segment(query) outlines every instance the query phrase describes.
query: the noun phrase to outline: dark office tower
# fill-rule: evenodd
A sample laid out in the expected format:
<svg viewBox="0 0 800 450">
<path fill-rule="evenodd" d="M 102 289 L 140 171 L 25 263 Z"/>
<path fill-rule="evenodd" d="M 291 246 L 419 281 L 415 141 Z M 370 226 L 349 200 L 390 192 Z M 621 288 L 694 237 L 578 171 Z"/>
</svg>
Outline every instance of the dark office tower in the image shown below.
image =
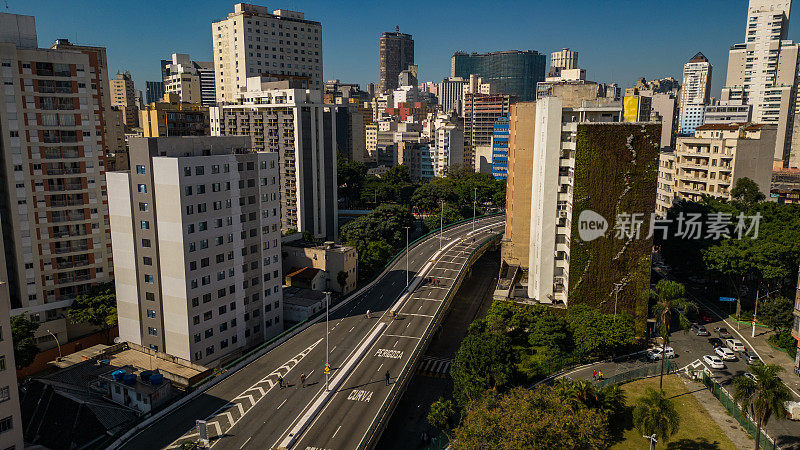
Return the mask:
<svg viewBox="0 0 800 450">
<path fill-rule="evenodd" d="M 484 82 L 490 84 L 494 92 L 514 96 L 520 101 L 536 101 L 536 87 L 537 83 L 545 80 L 546 64 L 546 56 L 536 51 L 528 50 L 526 51 L 504 51 L 481 54 L 473 53 L 455 52 L 451 59 L 451 76 L 467 79 L 473 74 L 482 78 Z"/>
<path fill-rule="evenodd" d="M 380 39 L 380 88 L 381 92 L 398 88 L 398 75 L 404 70 L 408 69 L 409 66 L 414 64 L 414 42 L 410 34 L 399 33 L 399 27 L 396 27 L 396 32 L 384 32 Z"/>
<path fill-rule="evenodd" d="M 164 95 L 165 89 L 163 81 L 146 81 L 146 89 L 145 93 L 146 103 L 148 104 L 162 100 Z"/>
</svg>

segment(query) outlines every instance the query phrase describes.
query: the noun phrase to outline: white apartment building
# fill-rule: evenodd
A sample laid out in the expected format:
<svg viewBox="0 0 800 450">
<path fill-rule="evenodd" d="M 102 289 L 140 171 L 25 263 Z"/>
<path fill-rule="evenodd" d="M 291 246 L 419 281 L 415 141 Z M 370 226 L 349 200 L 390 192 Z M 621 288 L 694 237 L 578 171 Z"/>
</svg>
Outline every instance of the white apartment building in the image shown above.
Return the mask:
<svg viewBox="0 0 800 450">
<path fill-rule="evenodd" d="M 216 101 L 216 93 L 213 62 L 201 62 L 191 61 L 189 54 L 172 54 L 171 63 L 165 65 L 164 92 L 178 94 L 182 102 L 198 103 L 204 106 L 213 106 Z"/>
<path fill-rule="evenodd" d="M 679 106 L 680 110 L 679 129 L 680 134 L 689 135 L 693 133 L 695 128 L 703 124 L 703 118 L 705 111 L 705 107 L 709 102 L 711 86 L 712 65 L 702 53 L 699 52 L 684 65 L 683 76 L 683 81 L 680 92 Z"/>
<path fill-rule="evenodd" d="M 93 286 L 113 279 L 106 193 L 105 121 L 110 102 L 105 50 L 101 47 L 74 46 L 65 40 L 58 40 L 51 49 L 38 48 L 34 17 L 0 13 L 0 73 L 4 86 L 0 110 L 0 148 L 3 154 L 0 173 L 0 220 L 3 224 L 6 268 L 0 275 L 0 280 L 7 281 L 10 292 L 12 315 L 25 314 L 40 325 L 36 335 L 37 342 L 43 350 L 57 345 L 49 329 L 62 343 L 91 331 L 86 326 L 71 324 L 68 330 L 65 311 L 76 297 Z"/>
<path fill-rule="evenodd" d="M 317 237 L 335 240 L 338 233 L 338 223 L 336 151 L 336 114 L 334 105 L 323 105 L 321 91 L 313 89 L 298 89 L 291 81 L 269 82 L 263 77 L 248 78 L 243 90 L 235 98 L 235 103 L 210 108 L 211 136 L 248 135 L 252 137 L 254 151 L 276 152 L 279 156 L 280 172 L 281 217 L 284 230 L 310 231 Z"/>
<path fill-rule="evenodd" d="M 551 77 L 559 76 L 563 70 L 576 69 L 578 68 L 578 52 L 570 50 L 569 48 L 563 48 L 562 50 L 556 51 L 551 53 L 550 65 L 550 69 L 547 75 Z"/>
<path fill-rule="evenodd" d="M 675 154 L 671 151 L 662 151 L 659 155 L 659 162 L 658 179 L 656 203 L 656 214 L 660 217 L 665 216 L 667 211 L 672 205 L 674 201 L 675 171 Z"/>
<path fill-rule="evenodd" d="M 447 116 L 441 117 L 441 116 L 432 122 L 434 129 L 431 134 L 434 154 L 433 171 L 433 176 L 438 177 L 445 177 L 451 168 L 464 166 L 464 133 L 462 128 L 457 124 L 450 121 Z"/>
<path fill-rule="evenodd" d="M 232 102 L 246 82 L 246 78 L 262 75 L 285 78 L 299 78 L 308 81 L 307 89 L 323 90 L 323 63 L 322 28 L 320 22 L 305 19 L 304 13 L 278 9 L 270 12 L 267 7 L 241 3 L 236 3 L 233 12 L 228 14 L 227 18 L 212 23 L 213 60 L 215 75 L 216 99 L 220 102 Z"/>
<path fill-rule="evenodd" d="M 787 38 L 791 4 L 791 0 L 749 0 L 745 42 L 733 45 L 729 52 L 728 70 L 725 86 L 722 91 L 721 100 L 739 102 L 752 106 L 752 122 L 777 125 L 774 159 L 783 161 L 784 167 L 800 167 L 800 142 L 791 142 L 795 106 L 797 66 L 798 62 L 798 45 Z"/>
<path fill-rule="evenodd" d="M 109 199 L 114 254 L 120 338 L 206 366 L 218 365 L 282 332 L 282 291 L 278 154 L 253 151 L 249 137 L 234 137 L 190 137 L 132 138 L 130 144 L 130 171 L 108 173 Z"/>
<path fill-rule="evenodd" d="M 8 288 L 6 282 L 0 281 L 0 448 L 7 450 L 20 450 L 24 449 L 23 430 L 19 399 L 19 391 L 17 387 L 17 381 L 9 311 L 10 311 L 10 302 Z M 0 251 L 0 274 L 4 274 L 5 267 L 3 255 Z"/>
<path fill-rule="evenodd" d="M 462 77 L 449 77 L 444 79 L 439 85 L 438 90 L 438 101 L 441 106 L 444 113 L 449 113 L 453 111 L 460 115 L 462 111 L 462 102 L 465 84 L 468 84 Z"/>
<path fill-rule="evenodd" d="M 684 199 L 698 201 L 705 195 L 729 199 L 731 190 L 739 178 L 747 177 L 757 183 L 762 193 L 769 196 L 773 165 L 772 152 L 777 131 L 775 125 L 751 124 L 707 124 L 697 128 L 693 137 L 678 137 L 674 154 L 674 167 L 670 168 L 662 165 L 662 170 L 670 170 L 673 175 L 673 199 Z"/>
<path fill-rule="evenodd" d="M 704 124 L 722 124 L 745 123 L 751 122 L 752 105 L 732 104 L 724 103 L 726 104 L 709 105 L 705 107 L 704 118 Z"/>
</svg>

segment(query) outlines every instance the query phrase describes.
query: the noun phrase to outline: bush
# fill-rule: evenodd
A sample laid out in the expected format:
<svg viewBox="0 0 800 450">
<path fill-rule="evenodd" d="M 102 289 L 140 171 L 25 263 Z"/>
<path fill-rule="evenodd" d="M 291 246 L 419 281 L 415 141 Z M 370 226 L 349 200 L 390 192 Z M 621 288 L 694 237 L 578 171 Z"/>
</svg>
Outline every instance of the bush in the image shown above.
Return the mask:
<svg viewBox="0 0 800 450">
<path fill-rule="evenodd" d="M 792 336 L 790 330 L 782 330 L 768 338 L 768 342 L 774 346 L 786 351 L 792 359 L 796 359 L 797 349 L 797 342 Z"/>
</svg>

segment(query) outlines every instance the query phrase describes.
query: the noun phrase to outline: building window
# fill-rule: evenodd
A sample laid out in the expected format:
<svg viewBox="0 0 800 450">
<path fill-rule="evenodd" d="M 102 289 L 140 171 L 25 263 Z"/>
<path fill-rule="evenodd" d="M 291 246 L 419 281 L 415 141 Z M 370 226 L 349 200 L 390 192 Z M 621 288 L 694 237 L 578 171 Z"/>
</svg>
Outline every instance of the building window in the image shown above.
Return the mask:
<svg viewBox="0 0 800 450">
<path fill-rule="evenodd" d="M 142 247 L 146 247 L 147 248 L 151 247 L 151 241 L 148 239 L 142 239 Z"/>
<path fill-rule="evenodd" d="M 136 165 L 136 173 L 139 174 L 146 174 L 145 166 L 143 165 Z"/>
<path fill-rule="evenodd" d="M 140 228 L 143 229 L 149 229 L 149 221 L 140 221 Z"/>
<path fill-rule="evenodd" d="M 146 212 L 149 210 L 149 204 L 145 202 L 139 202 L 139 211 Z"/>
<path fill-rule="evenodd" d="M 147 193 L 147 186 L 144 184 L 138 184 L 137 187 L 137 191 L 140 193 Z"/>
<path fill-rule="evenodd" d="M 154 283 L 154 280 L 153 275 L 146 274 L 145 273 L 144 278 L 145 283 L 152 284 Z"/>
<path fill-rule="evenodd" d="M 10 391 L 9 386 L 5 386 L 5 387 L 0 388 L 0 403 L 4 402 L 10 399 Z"/>
<path fill-rule="evenodd" d="M 156 312 L 155 310 L 147 309 L 147 317 L 150 318 L 155 319 L 156 317 Z"/>
<path fill-rule="evenodd" d="M 152 265 L 152 258 L 148 257 L 143 257 L 143 264 L 148 266 Z"/>
<path fill-rule="evenodd" d="M 0 434 L 9 431 L 13 429 L 13 426 L 12 417 L 10 416 L 0 420 Z"/>
<path fill-rule="evenodd" d="M 158 336 L 157 329 L 153 327 L 148 327 L 148 334 L 154 336 Z"/>
<path fill-rule="evenodd" d="M 6 362 L 5 357 L 4 355 L 0 355 L 0 372 L 1 372 L 6 370 Z"/>
<path fill-rule="evenodd" d="M 145 295 L 146 300 L 150 301 L 154 301 L 155 299 L 154 293 L 148 292 L 146 292 Z"/>
</svg>

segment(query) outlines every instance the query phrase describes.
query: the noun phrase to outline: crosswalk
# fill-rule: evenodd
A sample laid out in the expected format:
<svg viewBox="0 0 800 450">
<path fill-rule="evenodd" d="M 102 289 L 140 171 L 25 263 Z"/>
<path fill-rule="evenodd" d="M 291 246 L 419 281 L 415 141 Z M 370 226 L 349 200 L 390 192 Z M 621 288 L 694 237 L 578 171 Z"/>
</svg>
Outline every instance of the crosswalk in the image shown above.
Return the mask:
<svg viewBox="0 0 800 450">
<path fill-rule="evenodd" d="M 453 359 L 433 358 L 435 357 L 424 356 L 421 361 L 417 372 L 421 375 L 431 377 L 444 378 L 448 377 Z"/>
</svg>

